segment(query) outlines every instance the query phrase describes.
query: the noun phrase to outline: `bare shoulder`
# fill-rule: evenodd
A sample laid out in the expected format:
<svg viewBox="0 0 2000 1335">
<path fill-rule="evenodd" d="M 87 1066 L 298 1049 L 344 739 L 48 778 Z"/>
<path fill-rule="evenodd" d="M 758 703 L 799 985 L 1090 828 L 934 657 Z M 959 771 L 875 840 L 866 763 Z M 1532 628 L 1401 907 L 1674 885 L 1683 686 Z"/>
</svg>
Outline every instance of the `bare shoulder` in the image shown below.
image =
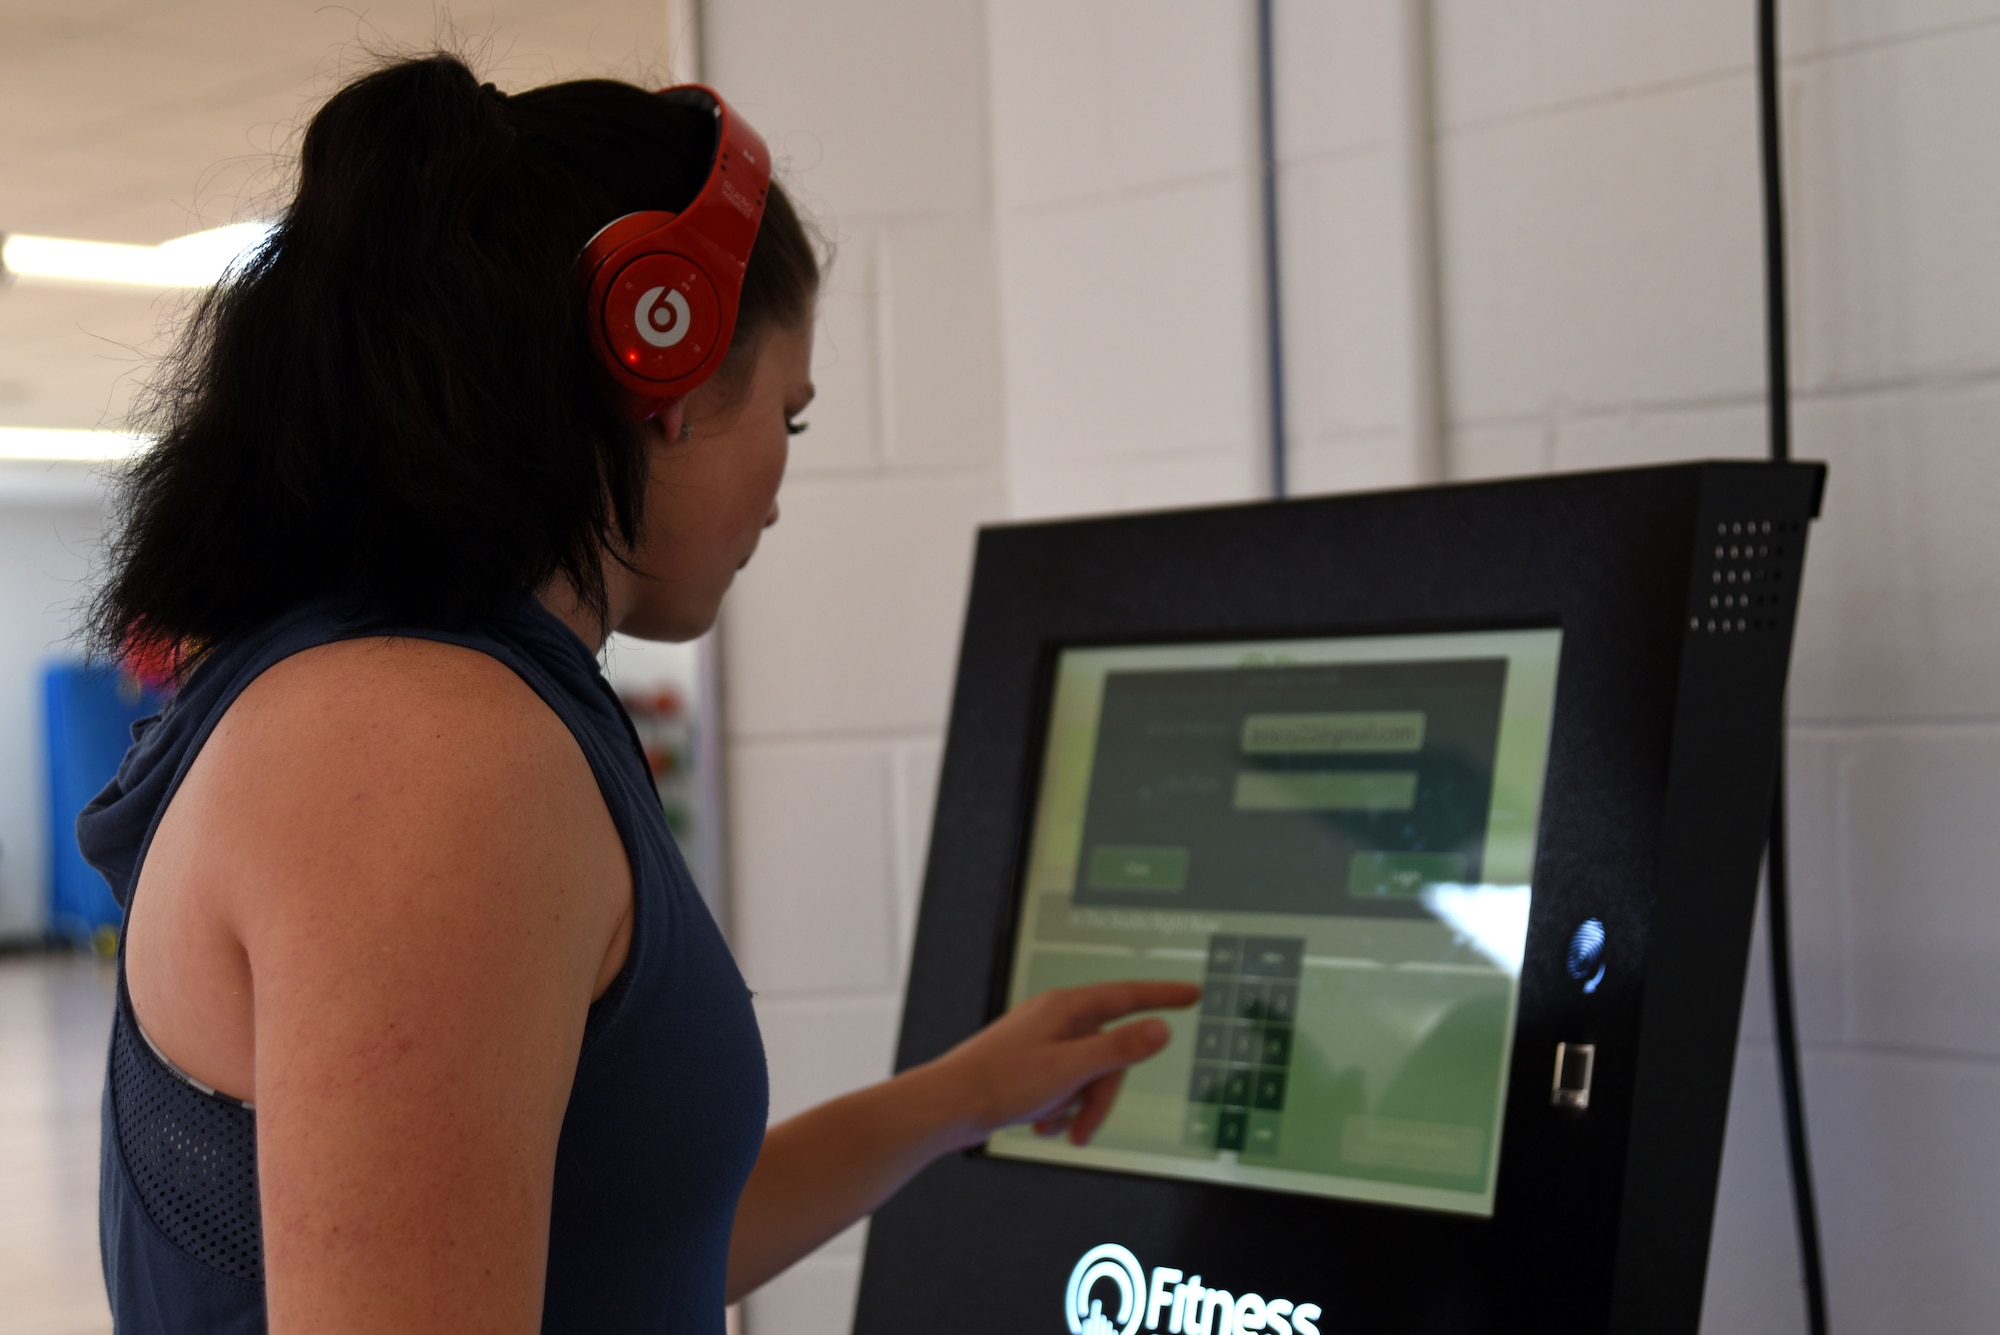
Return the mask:
<svg viewBox="0 0 2000 1335">
<path fill-rule="evenodd" d="M 216 932 L 243 961 L 241 996 L 216 996 L 213 1013 L 238 1026 L 186 1023 L 167 1045 L 234 1031 L 239 1049 L 215 1059 L 255 1090 L 268 1302 L 273 1329 L 529 1329 L 539 1307 L 555 1154 L 590 1002 L 629 930 L 630 876 L 616 831 L 581 749 L 560 720 L 509 668 L 475 651 L 427 641 L 376 639 L 337 644 L 299 654 L 267 671 L 230 707 L 175 798 L 159 833 L 135 907 L 204 900 L 216 911 Z M 189 970 L 178 988 L 163 985 L 177 962 L 154 957 L 154 998 L 198 996 Z"/>
<path fill-rule="evenodd" d="M 431 761 L 444 751 L 474 762 L 492 759 L 493 753 L 522 754 L 523 764 L 502 767 L 532 772 L 535 764 L 576 749 L 563 723 L 520 677 L 493 657 L 462 646 L 429 640 L 369 638 L 324 645 L 290 657 L 264 672 L 229 709 L 208 746 L 228 755 L 239 750 L 267 763 L 273 756 L 305 758 L 301 748 L 315 749 L 319 760 Z"/>
<path fill-rule="evenodd" d="M 468 918 L 567 915 L 565 936 L 581 932 L 581 949 L 615 928 L 630 894 L 621 845 L 583 752 L 553 710 L 507 666 L 472 649 L 417 639 L 363 639 L 323 646 L 286 659 L 259 676 L 226 712 L 174 802 L 169 818 L 220 856 L 196 856 L 245 946 L 271 920 L 302 911 L 326 927 L 323 905 L 338 902 L 342 920 L 369 931 L 371 914 L 387 914 L 410 929 L 466 930 Z"/>
</svg>

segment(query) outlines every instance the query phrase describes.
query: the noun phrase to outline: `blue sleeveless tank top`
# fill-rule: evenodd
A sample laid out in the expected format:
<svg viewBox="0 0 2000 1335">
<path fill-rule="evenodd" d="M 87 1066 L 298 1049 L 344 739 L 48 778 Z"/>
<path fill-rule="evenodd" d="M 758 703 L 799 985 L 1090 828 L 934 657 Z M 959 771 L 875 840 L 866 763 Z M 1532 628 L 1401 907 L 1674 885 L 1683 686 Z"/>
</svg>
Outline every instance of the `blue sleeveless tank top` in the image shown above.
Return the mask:
<svg viewBox="0 0 2000 1335">
<path fill-rule="evenodd" d="M 213 652 L 160 716 L 141 723 L 118 775 L 77 821 L 80 845 L 126 907 L 158 819 L 222 714 L 258 674 L 301 650 L 348 638 L 392 634 L 457 644 L 488 654 L 516 672 L 568 727 L 587 758 L 624 845 L 633 877 L 634 911 L 629 960 L 590 1011 L 557 1152 L 542 1329 L 549 1332 L 721 1335 L 728 1245 L 738 1196 L 760 1149 L 767 1108 L 767 1074 L 749 993 L 671 838 L 636 735 L 594 658 L 565 626 L 533 600 L 467 633 L 383 625 L 320 606 L 305 607 Z M 249 1335 L 266 1331 L 253 1109 L 192 1083 L 153 1049 L 134 1018 L 121 967 L 103 1112 L 99 1234 L 111 1306 L 119 1335 Z"/>
</svg>

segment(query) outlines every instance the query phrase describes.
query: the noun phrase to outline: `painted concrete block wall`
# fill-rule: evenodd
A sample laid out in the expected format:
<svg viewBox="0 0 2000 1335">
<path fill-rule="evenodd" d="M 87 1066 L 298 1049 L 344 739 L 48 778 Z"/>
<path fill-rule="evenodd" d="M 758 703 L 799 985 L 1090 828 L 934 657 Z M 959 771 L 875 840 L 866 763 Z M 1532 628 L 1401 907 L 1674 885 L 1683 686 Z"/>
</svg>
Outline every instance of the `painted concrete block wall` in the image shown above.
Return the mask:
<svg viewBox="0 0 2000 1335">
<path fill-rule="evenodd" d="M 56 492 L 41 500 L 0 505 L 0 625 L 8 629 L 0 638 L 0 938 L 36 936 L 46 929 L 50 853 L 42 672 L 48 663 L 77 656 L 71 638 L 75 613 L 88 596 L 89 562 L 103 518 L 88 488 L 71 484 L 72 496 Z M 32 477 L 32 466 L 13 468 L 16 486 L 52 480 Z"/>
<path fill-rule="evenodd" d="M 1012 515 L 1025 518 L 1254 499 L 1269 488 L 1266 346 L 1255 90 L 1255 7 L 1241 0 L 1000 0 L 987 6 L 994 186 L 1005 363 L 1005 459 Z M 1276 4 L 1279 189 L 1286 280 L 1282 304 L 1288 364 L 1288 454 L 1295 489 L 1309 491 L 1409 483 L 1420 471 L 1413 443 L 1410 266 L 1415 262 L 1399 153 L 1399 26 L 1395 6 L 1378 0 L 1281 0 Z"/>
<path fill-rule="evenodd" d="M 974 531 L 1005 512 L 1000 430 L 1001 362 L 987 130 L 986 39 L 982 6 L 972 0 L 867 0 L 830 6 L 795 0 L 733 0 L 704 7 L 705 70 L 770 140 L 781 176 L 824 231 L 834 253 L 820 307 L 808 432 L 795 439 L 780 521 L 739 580 L 723 619 L 733 942 L 756 998 L 771 1067 L 774 1120 L 889 1074 Z M 745 1324 L 763 1335 L 832 1335 L 850 1324 L 863 1232 L 855 1229 L 749 1299 Z"/>
<path fill-rule="evenodd" d="M 1836 1327 L 1851 1330 L 1983 1330 L 2000 1307 L 2000 1286 L 1984 1245 L 2000 1213 L 2000 1161 L 1988 1133 L 2000 1111 L 2000 984 L 1986 962 L 2000 927 L 1990 856 L 2000 787 L 2000 555 L 1984 505 L 2000 470 L 1992 444 L 2000 415 L 2000 189 L 1983 159 L 2000 121 L 1990 85 L 2000 62 L 2000 4 L 1789 0 L 1784 34 L 1793 253 L 1797 453 L 1833 465 L 1825 518 L 1814 535 L 1791 697 L 1795 947 L 1811 1119 Z M 1463 476 L 1762 452 L 1765 445 L 1751 5 L 1705 0 L 1666 6 L 1608 6 L 1584 0 L 1437 0 L 1438 187 L 1452 462 Z M 1760 943 L 1745 1019 L 1703 1328 L 1714 1334 L 1803 1328 Z"/>
<path fill-rule="evenodd" d="M 1405 485 L 1426 479 L 1428 443 L 1413 408 L 1422 375 L 1413 344 L 1421 317 L 1415 267 L 1423 261 L 1422 233 L 1409 189 L 1407 137 L 1423 128 L 1407 115 L 1410 26 L 1396 4 L 1375 0 L 1330 4 L 1309 0 L 1280 0 L 1273 6 L 1274 70 L 1289 489 L 1304 494 Z"/>
<path fill-rule="evenodd" d="M 711 0 L 710 69 L 768 130 L 839 246 L 815 365 L 825 402 L 798 453 L 782 524 L 742 583 L 727 625 L 739 943 L 767 1023 L 779 1113 L 877 1077 L 888 1067 L 972 526 L 981 520 L 1224 501 L 1262 494 L 1265 462 L 1250 5 L 1193 0 L 865 0 Z M 1982 1256 L 2000 1205 L 2000 1159 L 1987 1146 L 2000 1109 L 1993 812 L 2000 809 L 2000 554 L 1982 503 L 1995 491 L 2000 398 L 2000 192 L 1979 154 L 1999 129 L 2000 0 L 1790 0 L 1785 7 L 1800 454 L 1834 464 L 1826 519 L 1816 534 L 1792 697 L 1795 950 L 1835 1308 L 1843 1329 L 1979 1329 L 2000 1303 L 2000 1280 Z M 1459 478 L 1762 453 L 1764 421 L 1751 5 L 1731 0 L 1612 6 L 1597 0 L 1432 0 L 1430 48 L 1446 457 Z M 1391 484 L 1410 476 L 1409 221 L 1397 145 L 1396 0 L 1280 0 L 1280 144 L 1293 479 L 1306 492 Z M 1713 1335 L 1798 1327 L 1800 1311 L 1761 962 L 1748 995 L 1704 1326 Z M 753 1324 L 806 1334 L 846 1330 L 858 1240 L 848 1237 L 751 1304 Z"/>
<path fill-rule="evenodd" d="M 987 5 L 994 197 L 1004 366 L 1005 463 L 1011 514 L 1022 518 L 1204 503 L 1255 496 L 1263 487 L 1264 404 L 1254 105 L 1242 95 L 1255 71 L 1251 6 L 1207 0 L 1002 0 Z"/>
</svg>

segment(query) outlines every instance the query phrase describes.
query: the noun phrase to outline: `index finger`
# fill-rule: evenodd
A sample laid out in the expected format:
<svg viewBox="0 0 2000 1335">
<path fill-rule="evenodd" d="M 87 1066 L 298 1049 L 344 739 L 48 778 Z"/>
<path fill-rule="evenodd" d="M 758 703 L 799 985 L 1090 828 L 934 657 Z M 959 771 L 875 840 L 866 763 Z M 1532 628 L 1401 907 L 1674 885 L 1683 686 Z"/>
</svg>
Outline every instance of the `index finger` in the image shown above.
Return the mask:
<svg viewBox="0 0 2000 1335">
<path fill-rule="evenodd" d="M 1071 1020 L 1095 1027 L 1138 1011 L 1186 1008 L 1196 1003 L 1202 995 L 1202 989 L 1196 984 L 1155 980 L 1131 980 L 1084 986 L 1066 990 L 1067 1009 Z"/>
</svg>

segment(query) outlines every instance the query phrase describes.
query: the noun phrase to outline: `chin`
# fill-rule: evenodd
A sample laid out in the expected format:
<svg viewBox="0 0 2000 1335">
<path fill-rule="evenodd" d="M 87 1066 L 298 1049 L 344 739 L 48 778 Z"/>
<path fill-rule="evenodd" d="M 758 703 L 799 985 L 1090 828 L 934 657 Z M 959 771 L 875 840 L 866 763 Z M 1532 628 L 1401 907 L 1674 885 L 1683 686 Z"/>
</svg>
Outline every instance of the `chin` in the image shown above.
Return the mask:
<svg viewBox="0 0 2000 1335">
<path fill-rule="evenodd" d="M 705 622 L 638 623 L 620 626 L 617 633 L 635 639 L 652 642 L 683 643 L 698 639 L 714 626 L 713 618 Z"/>
<path fill-rule="evenodd" d="M 626 618 L 617 628 L 618 633 L 641 640 L 678 643 L 697 639 L 714 627 L 720 600 L 703 608 L 681 608 L 640 611 Z"/>
</svg>

